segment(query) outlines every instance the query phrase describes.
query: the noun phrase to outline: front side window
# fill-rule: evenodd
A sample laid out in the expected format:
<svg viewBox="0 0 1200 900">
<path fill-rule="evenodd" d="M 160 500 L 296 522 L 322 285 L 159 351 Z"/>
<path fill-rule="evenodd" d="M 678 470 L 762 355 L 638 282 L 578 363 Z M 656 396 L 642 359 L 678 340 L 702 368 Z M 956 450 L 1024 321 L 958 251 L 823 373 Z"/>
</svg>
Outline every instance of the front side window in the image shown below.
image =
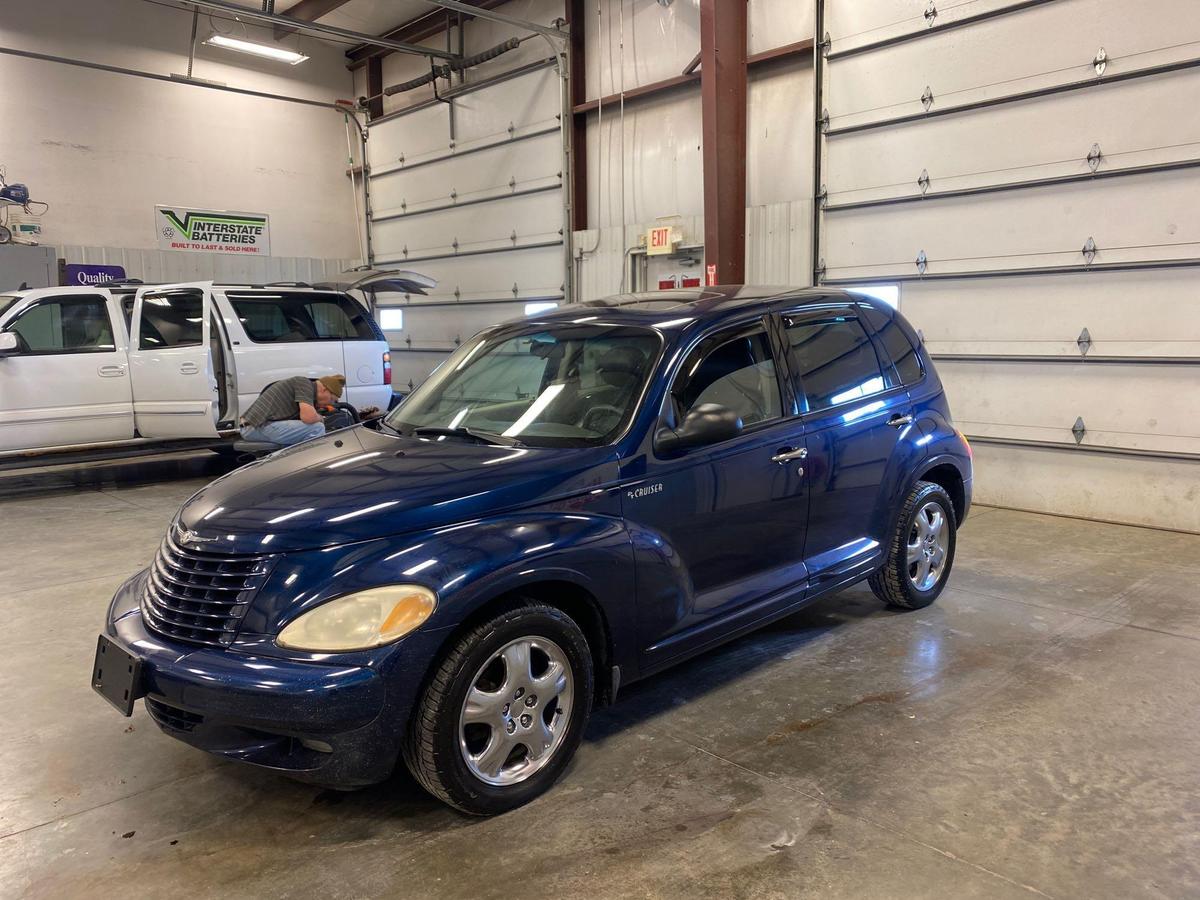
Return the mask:
<svg viewBox="0 0 1200 900">
<path fill-rule="evenodd" d="M 885 390 L 885 386 L 879 362 L 869 338 L 858 320 L 850 315 L 815 319 L 785 319 L 786 333 L 802 384 L 809 410 L 814 411 L 854 401 Z"/>
<path fill-rule="evenodd" d="M 249 338 L 256 343 L 290 343 L 327 340 L 378 340 L 366 310 L 346 295 L 333 293 L 325 294 L 311 292 L 249 293 L 225 292 Z"/>
<path fill-rule="evenodd" d="M 403 433 L 421 435 L 423 428 L 490 436 L 531 446 L 584 446 L 604 444 L 616 438 L 632 418 L 659 353 L 661 341 L 656 333 L 647 329 L 609 326 L 566 325 L 503 335 L 484 334 L 460 348 L 385 421 Z"/>
<path fill-rule="evenodd" d="M 200 345 L 203 339 L 203 292 L 197 288 L 157 291 L 144 294 L 142 298 L 139 332 L 139 349 L 147 350 Z"/>
<path fill-rule="evenodd" d="M 704 403 L 715 403 L 737 412 L 746 427 L 780 417 L 782 413 L 782 401 L 774 362 L 765 330 L 759 325 L 735 334 L 718 335 L 701 342 L 684 362 L 672 392 L 678 421 L 682 421 L 688 412 Z"/>
<path fill-rule="evenodd" d="M 115 350 L 113 331 L 105 299 L 100 296 L 74 296 L 41 300 L 24 310 L 4 330 L 18 335 L 20 350 L 25 353 L 40 354 L 83 352 L 103 352 Z"/>
</svg>

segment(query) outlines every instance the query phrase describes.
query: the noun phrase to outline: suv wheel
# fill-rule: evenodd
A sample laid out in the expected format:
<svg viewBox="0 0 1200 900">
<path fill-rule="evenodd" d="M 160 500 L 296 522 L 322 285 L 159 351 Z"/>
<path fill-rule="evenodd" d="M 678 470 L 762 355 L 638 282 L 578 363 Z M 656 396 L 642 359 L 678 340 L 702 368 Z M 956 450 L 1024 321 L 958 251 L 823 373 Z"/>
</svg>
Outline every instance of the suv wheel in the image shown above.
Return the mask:
<svg viewBox="0 0 1200 900">
<path fill-rule="evenodd" d="M 909 609 L 923 608 L 933 603 L 945 587 L 953 563 L 956 540 L 956 523 L 952 501 L 941 485 L 918 480 L 905 500 L 889 547 L 887 560 L 882 568 L 869 578 L 869 584 L 876 596 L 889 605 Z"/>
<path fill-rule="evenodd" d="M 497 814 L 527 803 L 550 787 L 559 777 L 579 745 L 590 710 L 593 691 L 592 657 L 585 635 L 571 618 L 555 607 L 529 603 L 498 615 L 466 633 L 440 662 L 412 716 L 403 751 L 404 761 L 416 779 L 432 794 L 464 812 L 479 815 Z"/>
</svg>

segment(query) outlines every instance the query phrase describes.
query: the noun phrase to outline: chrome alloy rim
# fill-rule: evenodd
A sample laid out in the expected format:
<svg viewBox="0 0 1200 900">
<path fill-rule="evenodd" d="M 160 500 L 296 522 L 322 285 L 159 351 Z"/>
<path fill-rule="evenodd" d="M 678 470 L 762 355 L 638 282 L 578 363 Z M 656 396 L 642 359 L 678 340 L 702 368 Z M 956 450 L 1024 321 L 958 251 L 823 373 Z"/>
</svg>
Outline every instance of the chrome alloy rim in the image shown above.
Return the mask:
<svg viewBox="0 0 1200 900">
<path fill-rule="evenodd" d="M 510 786 L 526 780 L 545 766 L 560 746 L 569 724 L 573 701 L 573 676 L 567 656 L 557 644 L 545 637 L 527 636 L 511 641 L 492 656 L 474 675 L 459 716 L 459 746 L 466 765 L 477 778 L 493 786 Z"/>
<path fill-rule="evenodd" d="M 948 551 L 950 527 L 941 505 L 931 501 L 923 505 L 915 517 L 908 536 L 907 549 L 908 574 L 911 582 L 919 591 L 927 591 L 937 584 L 944 572 Z"/>
</svg>

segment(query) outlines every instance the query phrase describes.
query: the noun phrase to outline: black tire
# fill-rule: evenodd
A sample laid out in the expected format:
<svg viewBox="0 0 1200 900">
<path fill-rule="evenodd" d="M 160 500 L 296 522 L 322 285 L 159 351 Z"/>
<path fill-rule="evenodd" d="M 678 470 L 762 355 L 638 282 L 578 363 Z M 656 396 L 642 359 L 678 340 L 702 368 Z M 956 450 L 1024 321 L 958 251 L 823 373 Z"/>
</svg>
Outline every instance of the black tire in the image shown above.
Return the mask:
<svg viewBox="0 0 1200 900">
<path fill-rule="evenodd" d="M 908 609 L 921 609 L 933 603 L 944 589 L 950 576 L 955 554 L 957 524 L 952 501 L 946 491 L 938 484 L 918 480 L 910 491 L 904 502 L 888 547 L 888 555 L 884 566 L 870 577 L 868 582 L 875 596 L 890 606 Z M 908 544 L 917 527 L 917 515 L 930 504 L 936 504 L 944 514 L 947 527 L 945 557 L 934 583 L 922 591 L 910 576 L 911 567 L 908 558 Z"/>
<path fill-rule="evenodd" d="M 582 739 L 592 705 L 594 676 L 591 652 L 586 637 L 574 620 L 557 608 L 531 601 L 503 612 L 469 631 L 456 641 L 436 667 L 411 717 L 402 752 L 404 762 L 418 782 L 431 794 L 463 812 L 474 815 L 496 815 L 525 804 L 550 788 L 563 772 Z M 553 642 L 564 654 L 569 665 L 573 697 L 562 738 L 542 767 L 518 783 L 498 787 L 483 780 L 469 769 L 459 742 L 459 717 L 476 675 L 501 649 L 523 637 L 541 637 Z"/>
</svg>

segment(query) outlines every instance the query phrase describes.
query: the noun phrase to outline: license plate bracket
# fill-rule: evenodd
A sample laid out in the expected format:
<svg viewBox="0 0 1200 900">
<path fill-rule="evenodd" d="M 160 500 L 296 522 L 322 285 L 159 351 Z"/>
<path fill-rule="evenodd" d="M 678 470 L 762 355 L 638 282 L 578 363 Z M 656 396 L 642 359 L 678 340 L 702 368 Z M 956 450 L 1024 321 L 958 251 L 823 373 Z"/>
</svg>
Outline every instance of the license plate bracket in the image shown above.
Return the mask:
<svg viewBox="0 0 1200 900">
<path fill-rule="evenodd" d="M 142 682 L 142 661 L 128 652 L 105 634 L 100 634 L 98 639 L 92 677 L 92 686 L 99 694 L 125 716 L 131 716 L 134 704 L 144 693 Z"/>
</svg>

